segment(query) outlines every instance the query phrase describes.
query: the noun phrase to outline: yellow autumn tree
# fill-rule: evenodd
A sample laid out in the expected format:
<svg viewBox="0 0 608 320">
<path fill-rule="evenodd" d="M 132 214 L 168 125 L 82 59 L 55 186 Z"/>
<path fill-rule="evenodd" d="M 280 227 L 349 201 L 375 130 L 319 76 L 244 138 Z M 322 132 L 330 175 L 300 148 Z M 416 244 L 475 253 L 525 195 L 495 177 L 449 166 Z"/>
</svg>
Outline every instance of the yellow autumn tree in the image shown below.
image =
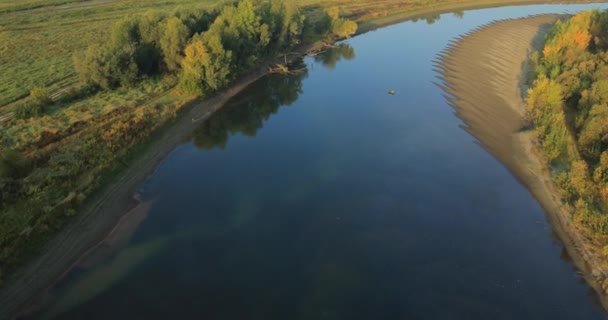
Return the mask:
<svg viewBox="0 0 608 320">
<path fill-rule="evenodd" d="M 573 187 L 577 193 L 579 197 L 583 198 L 588 197 L 592 197 L 594 193 L 594 186 L 589 174 L 589 168 L 587 163 L 583 160 L 576 160 L 571 163 L 570 177 L 570 181 Z"/>
</svg>

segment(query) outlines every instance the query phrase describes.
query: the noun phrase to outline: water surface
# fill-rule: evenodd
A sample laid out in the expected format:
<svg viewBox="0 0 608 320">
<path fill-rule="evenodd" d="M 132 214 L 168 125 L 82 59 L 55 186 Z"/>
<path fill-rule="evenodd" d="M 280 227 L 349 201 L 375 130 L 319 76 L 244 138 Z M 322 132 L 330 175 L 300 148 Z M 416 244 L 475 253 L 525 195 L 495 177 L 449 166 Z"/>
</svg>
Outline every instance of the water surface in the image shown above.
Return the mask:
<svg viewBox="0 0 608 320">
<path fill-rule="evenodd" d="M 193 132 L 192 140 L 176 148 L 142 187 L 142 198 L 150 205 L 123 239 L 131 239 L 120 249 L 107 247 L 104 259 L 78 267 L 53 291 L 54 301 L 45 311 L 45 317 L 65 319 L 327 319 L 607 319 L 594 294 L 577 273 L 553 234 L 540 206 L 517 180 L 467 134 L 433 81 L 438 81 L 431 62 L 450 40 L 492 20 L 552 12 L 572 12 L 601 5 L 542 5 L 466 11 L 397 24 L 349 40 L 347 44 L 318 57 L 305 59 L 307 71 L 291 76 L 269 76 L 255 83 Z M 392 88 L 397 95 L 386 94 Z"/>
</svg>

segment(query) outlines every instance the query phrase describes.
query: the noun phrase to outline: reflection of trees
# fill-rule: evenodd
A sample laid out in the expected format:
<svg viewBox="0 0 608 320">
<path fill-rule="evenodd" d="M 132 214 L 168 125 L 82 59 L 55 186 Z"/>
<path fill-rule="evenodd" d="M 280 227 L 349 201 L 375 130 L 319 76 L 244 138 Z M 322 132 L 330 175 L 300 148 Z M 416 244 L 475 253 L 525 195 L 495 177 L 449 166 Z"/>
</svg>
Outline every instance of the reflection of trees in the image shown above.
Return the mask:
<svg viewBox="0 0 608 320">
<path fill-rule="evenodd" d="M 427 15 L 420 17 L 413 18 L 411 21 L 412 21 L 415 23 L 419 21 L 421 19 L 425 20 L 427 24 L 431 25 L 433 24 L 441 18 L 440 14 L 429 14 L 431 15 Z M 456 15 L 457 15 L 457 13 L 453 13 Z M 461 14 L 464 15 L 464 13 Z"/>
<path fill-rule="evenodd" d="M 249 136 L 255 136 L 258 130 L 262 128 L 265 121 L 283 105 L 290 105 L 297 100 L 302 91 L 302 80 L 306 78 L 307 72 L 304 64 L 301 62 L 293 68 L 303 70 L 294 75 L 271 75 L 261 79 L 227 102 L 225 106 L 214 114 L 193 132 L 193 142 L 198 148 L 211 149 L 215 147 L 224 148 L 230 137 L 239 132 Z"/>
<path fill-rule="evenodd" d="M 458 18 L 461 19 L 464 17 L 464 11 L 460 10 L 456 10 L 452 12 L 453 15 Z"/>
<path fill-rule="evenodd" d="M 322 54 L 315 56 L 315 61 L 320 62 L 321 64 L 329 69 L 334 69 L 337 63 L 342 59 L 351 60 L 356 57 L 354 48 L 345 42 L 334 47 L 330 48 Z"/>
<path fill-rule="evenodd" d="M 431 25 L 433 24 L 440 19 L 440 14 L 435 14 L 427 16 L 424 18 L 427 24 Z"/>
</svg>

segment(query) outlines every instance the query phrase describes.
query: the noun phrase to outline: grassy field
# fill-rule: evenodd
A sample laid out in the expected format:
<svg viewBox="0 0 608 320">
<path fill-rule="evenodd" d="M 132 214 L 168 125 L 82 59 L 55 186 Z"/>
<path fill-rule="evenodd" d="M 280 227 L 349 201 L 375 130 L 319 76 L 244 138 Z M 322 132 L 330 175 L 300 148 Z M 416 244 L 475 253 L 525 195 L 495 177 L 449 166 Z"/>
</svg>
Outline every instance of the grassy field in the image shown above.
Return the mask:
<svg viewBox="0 0 608 320">
<path fill-rule="evenodd" d="M 106 39 L 109 35 L 109 30 L 114 22 L 125 15 L 141 13 L 151 10 L 171 11 L 180 6 L 188 7 L 197 6 L 207 7 L 216 3 L 218 0 L 202 0 L 146 1 L 137 0 L 107 1 L 84 1 L 71 0 L 43 1 L 23 1 L 1 0 L 0 5 L 0 107 L 27 95 L 30 89 L 37 86 L 53 88 L 76 82 L 72 56 L 74 52 L 85 49 L 89 44 Z"/>
<path fill-rule="evenodd" d="M 74 83 L 77 79 L 72 60 L 73 53 L 86 48 L 89 44 L 106 39 L 113 22 L 127 15 L 144 13 L 151 10 L 170 12 L 178 8 L 204 7 L 209 8 L 222 2 L 218 0 L 94 0 L 90 1 L 76 0 L 26 0 L 22 1 L 0 0 L 0 108 L 28 95 L 30 89 L 34 87 L 48 87 L 52 91 Z M 377 1 L 361 0 L 348 1 L 340 0 L 304 0 L 299 2 L 304 9 L 309 11 L 324 7 L 338 5 L 347 17 L 362 21 L 378 18 L 391 14 L 448 3 L 476 2 L 468 0 L 381 0 Z"/>
</svg>

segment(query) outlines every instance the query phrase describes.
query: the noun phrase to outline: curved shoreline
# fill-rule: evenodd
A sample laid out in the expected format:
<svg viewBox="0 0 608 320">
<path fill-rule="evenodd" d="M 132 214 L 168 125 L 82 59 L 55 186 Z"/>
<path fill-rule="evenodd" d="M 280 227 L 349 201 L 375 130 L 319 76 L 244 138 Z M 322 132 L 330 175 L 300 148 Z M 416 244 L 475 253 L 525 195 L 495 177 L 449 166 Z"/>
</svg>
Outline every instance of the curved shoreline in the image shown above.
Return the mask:
<svg viewBox="0 0 608 320">
<path fill-rule="evenodd" d="M 113 231 L 120 227 L 120 223 L 124 217 L 141 210 L 142 203 L 137 199 L 137 193 L 142 184 L 155 170 L 176 146 L 188 140 L 192 131 L 233 97 L 257 80 L 269 74 L 268 64 L 264 63 L 256 69 L 240 78 L 214 96 L 204 100 L 194 99 L 188 102 L 177 116 L 151 137 L 144 154 L 137 157 L 113 180 L 88 201 L 86 206 L 80 210 L 79 214 L 41 250 L 42 254 L 29 263 L 21 270 L 12 276 L 0 292 L 0 319 L 12 319 L 28 314 L 36 309 L 45 299 L 48 289 L 54 285 L 84 258 L 111 236 Z M 318 50 L 326 44 L 320 43 L 299 46 L 288 59 L 289 64 L 312 51 Z M 272 63 L 283 63 L 283 58 L 278 58 Z"/>
<path fill-rule="evenodd" d="M 230 86 L 211 98 L 201 101 L 197 99 L 191 101 L 177 117 L 151 138 L 144 154 L 131 161 L 125 169 L 117 177 L 90 199 L 74 220 L 61 231 L 41 250 L 41 254 L 26 264 L 24 268 L 10 277 L 0 290 L 0 319 L 12 319 L 35 307 L 30 305 L 45 296 L 47 289 L 58 281 L 89 252 L 110 236 L 124 216 L 137 209 L 140 204 L 133 196 L 144 181 L 176 146 L 188 139 L 191 131 L 214 112 L 221 108 L 228 100 L 257 80 L 269 73 L 265 65 L 240 78 Z M 361 28 L 357 35 L 382 27 L 431 14 L 447 13 L 456 10 L 465 10 L 516 5 L 594 3 L 599 1 L 595 0 L 472 0 L 459 3 L 441 4 L 428 8 L 405 12 L 364 22 L 366 26 Z M 295 50 L 301 56 L 320 44 L 311 44 Z M 291 59 L 300 58 L 292 55 Z"/>
<path fill-rule="evenodd" d="M 497 21 L 480 27 L 452 42 L 440 55 L 436 63 L 436 67 L 447 87 L 439 86 L 450 95 L 447 99 L 465 124 L 464 129 L 477 139 L 480 145 L 506 166 L 513 174 L 531 193 L 543 207 L 554 231 L 586 281 L 596 292 L 603 307 L 608 311 L 608 266 L 584 238 L 571 221 L 570 208 L 561 201 L 558 190 L 551 179 L 549 169 L 540 157 L 531 130 L 525 130 L 525 97 L 529 55 L 541 46 L 544 35 L 559 16 L 555 15 L 540 15 L 521 19 Z"/>
</svg>

